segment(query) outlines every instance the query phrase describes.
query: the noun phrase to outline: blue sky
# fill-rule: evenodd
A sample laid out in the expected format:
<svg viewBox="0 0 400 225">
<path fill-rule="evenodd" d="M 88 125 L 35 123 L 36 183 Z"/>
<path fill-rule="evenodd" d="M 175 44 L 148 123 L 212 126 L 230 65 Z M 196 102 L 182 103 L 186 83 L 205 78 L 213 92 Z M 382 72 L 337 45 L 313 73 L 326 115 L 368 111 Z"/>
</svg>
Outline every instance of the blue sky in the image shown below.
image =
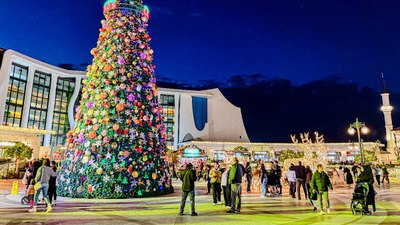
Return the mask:
<svg viewBox="0 0 400 225">
<path fill-rule="evenodd" d="M 370 1 L 284 0 L 278 1 L 260 0 L 149 0 L 143 3 L 150 5 L 151 17 L 149 31 L 152 38 L 151 44 L 155 52 L 156 75 L 161 78 L 187 82 L 195 84 L 203 80 L 211 80 L 224 81 L 233 75 L 262 74 L 269 78 L 284 78 L 299 84 L 337 74 L 343 77 L 345 81 L 359 83 L 380 89 L 380 73 L 384 72 L 390 89 L 397 91 L 400 86 L 400 80 L 396 78 L 400 71 L 399 61 L 400 39 L 400 2 L 395 0 L 379 1 Z M 103 1 L 99 0 L 78 1 L 74 0 L 34 0 L 3 0 L 0 9 L 0 47 L 15 50 L 52 64 L 69 63 L 78 65 L 91 62 L 90 50 L 95 46 L 99 32 Z"/>
</svg>

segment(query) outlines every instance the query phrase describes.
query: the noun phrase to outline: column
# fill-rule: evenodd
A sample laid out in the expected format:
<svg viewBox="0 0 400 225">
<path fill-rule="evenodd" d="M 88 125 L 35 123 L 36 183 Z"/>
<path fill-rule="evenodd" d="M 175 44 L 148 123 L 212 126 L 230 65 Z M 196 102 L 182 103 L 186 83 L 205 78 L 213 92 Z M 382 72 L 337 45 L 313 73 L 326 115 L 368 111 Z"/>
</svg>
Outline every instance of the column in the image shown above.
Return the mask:
<svg viewBox="0 0 400 225">
<path fill-rule="evenodd" d="M 29 66 L 28 69 L 27 83 L 25 91 L 25 95 L 23 107 L 22 119 L 21 123 L 21 127 L 26 128 L 28 123 L 31 99 L 32 95 L 33 84 L 34 76 L 36 68 L 35 66 Z"/>
<path fill-rule="evenodd" d="M 51 83 L 49 101 L 48 110 L 46 122 L 46 130 L 52 130 L 52 124 L 54 112 L 54 107 L 56 95 L 57 83 L 58 79 L 58 75 L 52 74 L 52 79 Z M 50 146 L 50 140 L 51 136 L 50 134 L 46 134 L 44 140 L 43 146 Z"/>
</svg>

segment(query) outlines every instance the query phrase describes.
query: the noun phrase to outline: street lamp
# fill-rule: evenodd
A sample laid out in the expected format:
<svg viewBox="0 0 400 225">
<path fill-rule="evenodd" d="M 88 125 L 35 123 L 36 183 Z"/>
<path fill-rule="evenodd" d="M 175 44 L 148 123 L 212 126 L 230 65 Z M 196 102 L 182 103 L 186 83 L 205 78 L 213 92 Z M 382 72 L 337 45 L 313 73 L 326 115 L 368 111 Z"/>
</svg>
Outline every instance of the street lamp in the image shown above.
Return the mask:
<svg viewBox="0 0 400 225">
<path fill-rule="evenodd" d="M 348 131 L 349 134 L 353 136 L 353 135 L 357 134 L 359 144 L 359 148 L 360 152 L 361 163 L 365 163 L 365 158 L 363 150 L 361 135 L 362 134 L 366 135 L 367 134 L 369 133 L 369 129 L 365 124 L 365 123 L 359 121 L 357 117 L 356 120 L 353 124 L 350 124 L 350 125 L 347 131 Z"/>
</svg>

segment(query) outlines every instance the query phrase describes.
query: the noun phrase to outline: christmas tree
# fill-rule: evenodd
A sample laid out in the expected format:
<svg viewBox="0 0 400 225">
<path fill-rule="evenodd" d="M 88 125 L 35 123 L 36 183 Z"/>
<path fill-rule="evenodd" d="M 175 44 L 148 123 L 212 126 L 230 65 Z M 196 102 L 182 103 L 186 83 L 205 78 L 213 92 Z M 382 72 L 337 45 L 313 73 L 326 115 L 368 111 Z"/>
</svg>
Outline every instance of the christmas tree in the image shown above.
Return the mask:
<svg viewBox="0 0 400 225">
<path fill-rule="evenodd" d="M 63 156 L 59 179 L 58 193 L 62 196 L 85 198 L 117 198 L 153 196 L 170 193 L 172 189 L 166 164 L 163 158 L 166 151 L 165 142 L 166 138 L 165 127 L 162 122 L 162 109 L 158 101 L 156 80 L 152 63 L 153 51 L 149 45 L 150 37 L 147 31 L 149 12 L 148 8 L 142 4 L 142 0 L 108 0 L 104 5 L 105 20 L 102 21 L 102 26 L 96 47 L 90 52 L 94 56 L 92 65 L 88 66 L 87 75 L 82 92 L 82 99 L 76 113 L 76 125 L 67 135 L 66 149 Z"/>
</svg>

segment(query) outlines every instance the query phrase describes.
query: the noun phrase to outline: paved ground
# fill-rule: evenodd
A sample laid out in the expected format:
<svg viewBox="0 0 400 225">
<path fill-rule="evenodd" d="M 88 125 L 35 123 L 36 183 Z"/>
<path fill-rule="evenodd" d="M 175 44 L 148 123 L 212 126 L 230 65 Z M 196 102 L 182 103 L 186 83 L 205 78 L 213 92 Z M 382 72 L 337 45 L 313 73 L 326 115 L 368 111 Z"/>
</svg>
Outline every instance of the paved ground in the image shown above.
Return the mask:
<svg viewBox="0 0 400 225">
<path fill-rule="evenodd" d="M 202 182 L 197 184 L 196 209 L 200 216 L 191 217 L 187 211 L 187 215 L 179 216 L 178 212 L 180 201 L 179 181 L 175 183 L 176 193 L 170 195 L 157 198 L 118 200 L 93 200 L 60 198 L 57 206 L 52 213 L 46 214 L 43 207 L 39 209 L 41 213 L 33 214 L 27 213 L 28 208 L 19 203 L 20 196 L 10 195 L 11 189 L 11 181 L 0 181 L 0 224 L 66 224 L 70 225 L 77 224 L 137 224 L 141 225 L 170 224 L 238 224 L 242 225 L 253 224 L 381 224 L 400 224 L 400 186 L 385 187 L 377 190 L 377 212 L 371 216 L 352 216 L 349 206 L 352 190 L 345 187 L 336 187 L 334 192 L 329 194 L 332 204 L 332 212 L 328 215 L 321 215 L 313 212 L 309 202 L 305 200 L 293 200 L 287 197 L 276 197 L 260 198 L 259 193 L 249 194 L 244 194 L 241 214 L 226 214 L 226 207 L 211 205 L 211 195 L 204 195 L 206 185 Z"/>
</svg>

